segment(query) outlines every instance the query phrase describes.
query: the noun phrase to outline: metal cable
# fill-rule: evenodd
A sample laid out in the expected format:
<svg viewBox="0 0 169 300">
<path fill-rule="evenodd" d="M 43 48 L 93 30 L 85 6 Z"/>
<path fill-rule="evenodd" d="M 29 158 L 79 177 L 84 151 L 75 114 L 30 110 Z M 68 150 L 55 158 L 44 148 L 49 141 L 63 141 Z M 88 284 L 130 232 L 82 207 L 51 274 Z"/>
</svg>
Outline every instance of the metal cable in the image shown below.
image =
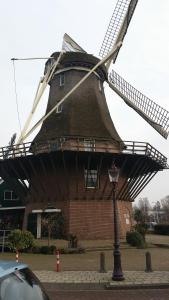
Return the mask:
<svg viewBox="0 0 169 300">
<path fill-rule="evenodd" d="M 12 60 L 13 64 L 13 68 L 14 80 L 14 84 L 15 98 L 16 105 L 17 111 L 18 120 L 19 124 L 20 132 L 21 134 L 21 122 L 19 112 L 18 97 L 17 91 L 16 80 L 16 73 L 14 60 Z"/>
</svg>

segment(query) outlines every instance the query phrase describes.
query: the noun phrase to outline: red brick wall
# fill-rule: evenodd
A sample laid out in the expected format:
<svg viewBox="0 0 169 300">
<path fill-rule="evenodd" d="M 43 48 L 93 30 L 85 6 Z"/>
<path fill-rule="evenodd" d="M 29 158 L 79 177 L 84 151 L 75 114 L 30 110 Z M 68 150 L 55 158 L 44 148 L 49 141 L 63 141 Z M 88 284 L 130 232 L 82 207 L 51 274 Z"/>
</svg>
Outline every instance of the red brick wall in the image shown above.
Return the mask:
<svg viewBox="0 0 169 300">
<path fill-rule="evenodd" d="M 111 239 L 113 236 L 113 223 L 112 200 L 73 200 L 71 201 L 61 201 L 54 204 L 56 208 L 60 208 L 63 214 L 65 222 L 64 225 L 65 233 L 66 235 L 71 233 L 76 235 L 80 239 Z M 131 213 L 132 211 L 132 206 L 130 202 L 122 201 L 118 201 L 118 205 L 120 228 L 120 237 L 125 239 L 126 231 L 130 230 L 132 223 Z M 33 209 L 43 209 L 47 206 L 41 203 L 32 203 L 27 205 L 25 218 L 24 223 L 24 228 L 28 227 L 27 226 L 26 221 L 27 214 L 31 213 Z"/>
<path fill-rule="evenodd" d="M 65 222 L 65 233 L 68 234 L 70 233 L 75 234 L 81 239 L 105 239 L 112 238 L 113 234 L 113 223 L 112 200 L 113 196 L 112 189 L 112 183 L 109 182 L 108 173 L 108 165 L 102 163 L 99 179 L 99 183 L 97 188 L 85 188 L 84 171 L 84 166 L 88 160 L 84 160 L 80 161 L 80 155 L 79 158 L 78 168 L 75 163 L 76 155 L 73 160 L 63 158 L 62 165 L 60 157 L 58 159 L 58 164 L 56 168 L 52 167 L 51 161 L 45 161 L 43 169 L 40 164 L 37 172 L 31 173 L 31 179 L 32 185 L 30 191 L 30 197 L 28 201 L 27 210 L 28 214 L 33 209 L 37 208 L 41 209 L 45 208 L 48 204 L 62 210 L 63 215 Z M 118 201 L 120 228 L 120 234 L 123 239 L 126 235 L 126 231 L 130 229 L 131 225 L 131 202 L 127 201 Z M 125 174 L 122 173 L 119 179 L 118 188 L 120 190 L 126 179 Z M 26 227 L 26 216 L 25 214 L 24 227 Z M 100 159 L 99 157 L 97 164 L 99 165 Z M 66 166 L 64 169 L 64 161 Z"/>
<path fill-rule="evenodd" d="M 113 237 L 113 218 L 112 205 L 112 201 L 109 200 L 105 201 L 99 200 L 101 201 L 93 200 L 86 200 L 82 201 L 71 201 L 69 209 L 69 233 L 76 234 L 78 238 L 83 239 L 108 239 Z M 125 239 L 126 231 L 130 230 L 131 224 L 131 203 L 122 201 L 119 201 L 118 204 L 119 213 L 120 229 L 120 237 Z M 129 217 L 126 222 L 127 214 Z"/>
</svg>

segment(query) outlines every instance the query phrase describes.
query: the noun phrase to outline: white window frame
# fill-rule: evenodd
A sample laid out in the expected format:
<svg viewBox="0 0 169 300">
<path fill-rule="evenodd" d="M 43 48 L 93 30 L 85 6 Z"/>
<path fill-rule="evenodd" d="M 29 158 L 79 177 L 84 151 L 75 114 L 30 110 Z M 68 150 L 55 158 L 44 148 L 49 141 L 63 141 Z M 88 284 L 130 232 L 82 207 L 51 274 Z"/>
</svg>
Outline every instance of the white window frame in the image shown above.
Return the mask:
<svg viewBox="0 0 169 300">
<path fill-rule="evenodd" d="M 12 196 L 14 192 L 15 191 L 9 190 L 4 190 L 4 200 L 7 201 L 14 201 L 19 199 L 18 195 L 17 198 L 13 198 Z M 11 197 L 10 200 L 8 197 L 6 200 L 5 193 L 10 193 Z"/>
<path fill-rule="evenodd" d="M 96 169 L 85 169 L 84 171 L 85 187 L 86 188 L 98 188 L 99 184 L 98 175 L 98 170 Z"/>
<path fill-rule="evenodd" d="M 95 140 L 91 139 L 84 139 L 84 150 L 90 152 L 94 152 L 95 150 Z"/>
<path fill-rule="evenodd" d="M 65 73 L 61 73 L 59 76 L 59 84 L 60 86 L 64 86 L 65 84 Z"/>
<path fill-rule="evenodd" d="M 57 114 L 62 112 L 63 105 L 62 104 L 60 105 L 56 108 L 56 112 Z"/>
<path fill-rule="evenodd" d="M 99 87 L 99 91 L 102 92 L 102 88 L 101 81 L 99 78 L 98 83 Z"/>
</svg>

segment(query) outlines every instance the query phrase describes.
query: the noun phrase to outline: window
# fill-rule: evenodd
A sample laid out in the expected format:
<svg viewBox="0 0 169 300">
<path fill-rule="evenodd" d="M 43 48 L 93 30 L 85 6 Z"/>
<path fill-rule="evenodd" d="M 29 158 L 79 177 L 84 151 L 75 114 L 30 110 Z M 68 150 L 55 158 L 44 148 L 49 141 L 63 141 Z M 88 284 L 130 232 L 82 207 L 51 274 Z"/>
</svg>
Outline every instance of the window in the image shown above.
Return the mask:
<svg viewBox="0 0 169 300">
<path fill-rule="evenodd" d="M 84 171 L 85 183 L 85 187 L 88 188 L 93 188 L 98 187 L 98 171 L 96 170 L 89 170 L 85 169 Z"/>
<path fill-rule="evenodd" d="M 84 142 L 84 147 L 85 151 L 95 151 L 95 140 L 93 140 L 85 139 Z"/>
<path fill-rule="evenodd" d="M 12 191 L 7 190 L 5 191 L 4 192 L 4 200 L 18 200 L 18 196 Z"/>
<path fill-rule="evenodd" d="M 59 77 L 59 84 L 60 86 L 64 86 L 65 82 L 65 74 L 63 73 L 61 73 Z"/>
<path fill-rule="evenodd" d="M 56 113 L 61 113 L 62 111 L 63 105 L 62 104 L 60 105 L 56 108 Z"/>
<path fill-rule="evenodd" d="M 102 92 L 102 89 L 101 80 L 98 80 L 99 87 L 99 91 Z"/>
</svg>

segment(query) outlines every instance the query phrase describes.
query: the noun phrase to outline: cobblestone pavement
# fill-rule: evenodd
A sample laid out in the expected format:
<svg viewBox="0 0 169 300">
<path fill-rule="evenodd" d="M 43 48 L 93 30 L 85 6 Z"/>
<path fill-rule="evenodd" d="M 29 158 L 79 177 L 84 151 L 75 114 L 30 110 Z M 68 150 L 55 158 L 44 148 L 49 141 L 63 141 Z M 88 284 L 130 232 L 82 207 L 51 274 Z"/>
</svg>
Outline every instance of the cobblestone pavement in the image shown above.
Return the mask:
<svg viewBox="0 0 169 300">
<path fill-rule="evenodd" d="M 46 271 L 34 271 L 34 272 L 41 282 L 52 283 L 88 283 L 107 284 L 111 287 L 119 286 L 150 285 L 162 285 L 164 284 L 169 286 L 169 271 L 156 271 L 148 273 L 141 271 L 124 271 L 125 281 L 112 281 L 111 277 L 112 275 L 112 271 L 108 271 L 107 273 L 101 273 L 94 271 L 66 271 L 62 272 Z"/>
</svg>

